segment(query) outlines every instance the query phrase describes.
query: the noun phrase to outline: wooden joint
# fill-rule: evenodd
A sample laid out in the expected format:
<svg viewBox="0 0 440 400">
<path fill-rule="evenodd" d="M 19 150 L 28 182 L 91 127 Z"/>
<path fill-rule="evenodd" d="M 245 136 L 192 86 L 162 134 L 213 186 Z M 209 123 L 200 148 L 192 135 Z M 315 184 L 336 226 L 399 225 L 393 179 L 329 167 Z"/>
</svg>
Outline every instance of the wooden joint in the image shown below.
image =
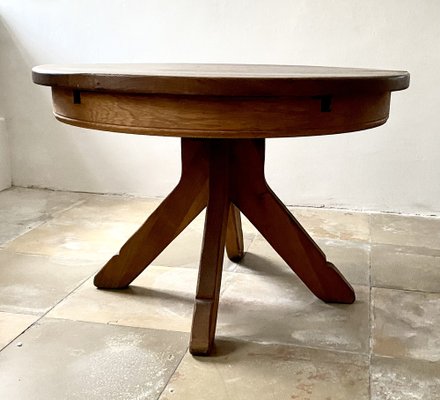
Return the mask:
<svg viewBox="0 0 440 400">
<path fill-rule="evenodd" d="M 332 96 L 330 95 L 322 95 L 320 96 L 315 96 L 312 98 L 319 100 L 320 100 L 320 111 L 323 112 L 331 112 L 332 100 Z"/>
<path fill-rule="evenodd" d="M 73 104 L 81 104 L 81 95 L 80 90 L 73 90 Z"/>
<path fill-rule="evenodd" d="M 321 112 L 331 112 L 332 100 L 332 96 L 330 95 L 325 95 L 320 97 L 321 103 Z"/>
</svg>

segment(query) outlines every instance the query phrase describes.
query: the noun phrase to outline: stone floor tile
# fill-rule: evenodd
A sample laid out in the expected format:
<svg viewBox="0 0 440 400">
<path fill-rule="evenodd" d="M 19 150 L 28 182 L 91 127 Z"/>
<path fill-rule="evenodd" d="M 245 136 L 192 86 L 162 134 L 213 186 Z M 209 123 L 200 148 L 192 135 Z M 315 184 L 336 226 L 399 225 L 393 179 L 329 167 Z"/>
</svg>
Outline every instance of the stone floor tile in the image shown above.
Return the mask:
<svg viewBox="0 0 440 400">
<path fill-rule="evenodd" d="M 143 223 L 154 210 L 159 206 L 163 199 L 159 199 L 106 195 L 88 195 L 87 200 L 58 216 L 60 220 L 78 220 L 82 219 L 106 222 L 112 221 L 114 222 Z M 203 232 L 205 219 L 205 211 L 202 211 L 190 225 L 191 229 L 201 233 Z M 242 213 L 241 215 L 242 227 L 244 234 L 254 234 L 258 231 L 247 219 Z"/>
<path fill-rule="evenodd" d="M 0 192 L 0 231 L 0 245 L 4 244 L 13 239 L 46 221 L 58 213 L 86 199 L 88 195 L 80 193 L 64 192 L 44 190 L 19 188 L 11 188 Z"/>
<path fill-rule="evenodd" d="M 343 240 L 350 241 L 356 241 L 369 242 L 370 238 L 369 215 L 365 213 L 340 210 L 313 208 L 291 207 L 290 210 L 294 216 L 304 227 L 313 238 L 322 238 Z"/>
<path fill-rule="evenodd" d="M 154 265 L 174 267 L 177 266 L 198 268 L 200 258 L 203 233 L 189 227 L 187 227 L 153 262 Z M 225 264 L 228 262 L 227 258 L 225 256 Z"/>
<path fill-rule="evenodd" d="M 371 400 L 429 400 L 440 399 L 440 363 L 435 363 L 409 359 L 400 359 L 377 357 L 372 357 L 371 368 Z"/>
<path fill-rule="evenodd" d="M 188 268 L 173 268 L 154 266 L 149 266 L 127 289 L 119 290 L 99 290 L 93 286 L 92 280 L 88 280 L 84 285 L 58 305 L 48 314 L 49 317 L 140 327 L 189 332 L 191 326 L 193 306 L 197 279 L 197 270 Z"/>
<path fill-rule="evenodd" d="M 440 250 L 440 218 L 430 217 L 408 216 L 392 214 L 372 214 L 370 219 L 371 223 L 371 240 L 373 243 L 390 244 L 401 246 L 413 246 Z"/>
<path fill-rule="evenodd" d="M 31 225 L 24 225 L 17 223 L 3 223 L 3 220 L 0 226 L 0 248 L 7 246 L 8 242 L 31 230 L 34 227 Z"/>
<path fill-rule="evenodd" d="M 39 317 L 34 315 L 18 314 L 9 313 L 0 311 L 0 350 L 7 345 L 37 320 Z"/>
<path fill-rule="evenodd" d="M 138 229 L 141 224 L 158 205 L 158 201 L 145 199 L 136 199 L 103 195 L 101 201 L 98 196 L 92 196 L 87 200 L 73 208 L 60 214 L 55 218 L 43 225 L 36 228 L 5 246 L 9 250 L 21 253 L 43 255 L 53 257 L 75 259 L 83 261 L 92 260 L 104 263 L 113 255 L 118 253 L 120 248 L 131 235 Z M 203 224 L 201 231 L 197 225 L 197 220 L 186 229 L 155 259 L 153 264 L 167 266 L 181 266 L 198 268 L 203 234 Z M 224 267 L 226 271 L 235 269 L 235 264 L 225 256 Z M 244 236 L 246 250 L 254 238 L 253 234 L 246 232 Z"/>
<path fill-rule="evenodd" d="M 5 222 L 22 223 L 31 224 L 45 219 L 69 208 L 78 203 L 87 199 L 90 195 L 84 193 L 80 193 L 33 189 L 15 187 L 0 192 L 0 219 Z"/>
<path fill-rule="evenodd" d="M 2 250 L 0 254 L 0 310 L 4 311 L 42 315 L 61 300 L 73 290 L 85 279 L 97 270 L 101 266 L 96 263 L 83 263 L 73 262 L 67 259 L 53 259 L 43 256 L 25 255 Z"/>
<path fill-rule="evenodd" d="M 164 388 L 187 348 L 187 338 L 181 333 L 79 322 L 44 319 L 19 337 L 22 346 L 11 345 L 0 353 L 0 399 L 38 400 L 57 399 L 70 400 L 90 400 L 99 399 L 114 400 L 156 399 Z"/>
<path fill-rule="evenodd" d="M 373 319 L 372 326 L 372 349 L 374 354 L 392 357 L 405 357 L 436 362 L 440 362 L 440 294 L 434 293 L 413 292 L 389 289 L 374 288 L 372 292 Z"/>
<path fill-rule="evenodd" d="M 187 227 L 153 262 L 154 265 L 167 266 L 173 266 L 197 268 L 199 267 L 200 258 L 202 246 L 203 233 L 191 227 Z M 232 271 L 236 269 L 236 265 L 233 261 L 229 260 L 225 252 L 224 256 L 223 265 L 223 271 Z M 246 252 L 253 241 L 255 234 L 244 233 L 244 248 Z"/>
<path fill-rule="evenodd" d="M 371 271 L 372 285 L 378 287 L 382 287 L 433 292 L 440 292 L 440 250 L 434 250 L 416 247 L 389 245 L 372 245 L 371 252 Z"/>
<path fill-rule="evenodd" d="M 236 271 L 240 273 L 250 273 L 268 275 L 282 275 L 291 273 L 289 267 L 273 249 L 270 245 L 261 235 L 257 235 L 250 245 L 243 259 L 237 264 Z"/>
<path fill-rule="evenodd" d="M 322 239 L 317 239 L 317 243 L 326 255 L 327 260 L 333 263 L 349 282 L 354 285 L 359 285 L 370 286 L 370 245 L 366 243 L 336 240 Z"/>
<path fill-rule="evenodd" d="M 161 400 L 206 400 L 246 400 L 250 399 L 269 400 L 322 400 L 326 399 L 339 400 L 368 400 L 368 360 L 366 356 L 279 345 L 262 345 L 253 343 L 225 341 L 218 341 L 216 354 L 211 357 L 193 357 L 187 353 L 159 399 Z"/>
<path fill-rule="evenodd" d="M 386 214 L 372 214 L 294 207 L 292 211 L 328 257 L 355 287 L 358 300 L 352 305 L 326 304 L 315 298 L 247 220 L 243 217 L 246 255 L 238 266 L 225 258 L 215 355 L 206 359 L 186 355 L 160 399 L 299 399 L 368 399 L 369 299 L 368 283 L 372 281 L 371 394 L 373 400 L 434 399 L 440 396 L 440 313 L 440 219 Z M 0 348 L 6 346 L 0 354 L 0 398 L 126 399 L 157 398 L 186 350 L 191 323 L 204 222 L 204 212 L 125 290 L 97 290 L 89 278 L 79 289 L 73 290 L 111 257 L 159 204 L 161 200 L 13 188 L 0 192 Z M 39 322 L 34 322 L 55 304 L 55 308 Z"/>
<path fill-rule="evenodd" d="M 109 222 L 106 223 L 82 220 L 77 222 L 70 222 L 50 221 L 17 238 L 8 244 L 5 248 L 12 251 L 29 254 L 42 255 L 57 258 L 67 258 L 72 260 L 89 261 L 100 261 L 104 263 L 112 256 L 118 253 L 121 247 L 125 242 L 138 228 L 139 224 L 130 224 L 118 222 Z"/>
<path fill-rule="evenodd" d="M 242 227 L 243 234 L 254 235 L 258 232 L 257 230 L 247 218 L 241 213 L 240 212 Z M 205 218 L 205 211 L 201 211 L 203 212 L 191 223 L 190 227 L 195 230 L 202 233 L 204 228 Z"/>
<path fill-rule="evenodd" d="M 85 201 L 58 215 L 56 221 L 64 223 L 82 221 L 93 221 L 96 223 L 117 222 L 138 224 L 142 224 L 148 217 L 161 203 L 160 199 L 141 198 L 120 196 L 96 195 L 90 195 Z"/>
<path fill-rule="evenodd" d="M 332 262 L 341 272 L 351 284 L 364 285 L 369 285 L 369 245 L 364 243 L 343 241 L 326 239 L 318 239 L 317 243 L 326 255 L 328 260 Z M 276 274 L 284 274 L 291 270 L 265 239 L 261 236 L 257 236 L 250 246 L 244 258 L 239 264 L 236 269 L 237 272 L 246 273 L 256 273 L 273 275 Z"/>
<path fill-rule="evenodd" d="M 326 304 L 317 298 L 300 282 L 298 278 L 288 271 L 285 275 L 267 275 L 234 273 L 225 286 L 224 292 L 220 299 L 218 330 L 219 335 L 263 343 L 277 343 L 316 347 L 364 353 L 368 352 L 369 334 L 369 291 L 367 287 L 359 286 L 355 287 L 357 298 L 356 302 L 350 305 L 334 304 Z"/>
</svg>

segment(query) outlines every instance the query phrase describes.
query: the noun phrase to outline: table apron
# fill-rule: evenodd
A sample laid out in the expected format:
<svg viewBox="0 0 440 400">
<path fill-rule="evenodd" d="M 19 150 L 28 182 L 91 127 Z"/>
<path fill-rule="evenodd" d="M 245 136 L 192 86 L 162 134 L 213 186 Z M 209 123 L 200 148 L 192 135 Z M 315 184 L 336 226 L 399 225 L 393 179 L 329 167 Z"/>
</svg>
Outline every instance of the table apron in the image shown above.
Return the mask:
<svg viewBox="0 0 440 400">
<path fill-rule="evenodd" d="M 242 97 L 136 94 L 92 91 L 79 91 L 67 88 L 54 87 L 52 91 L 55 116 L 61 121 L 69 124 L 86 128 L 129 133 L 168 136 L 218 138 L 259 138 L 324 135 L 368 129 L 385 123 L 389 114 L 390 92 L 310 97 Z"/>
</svg>

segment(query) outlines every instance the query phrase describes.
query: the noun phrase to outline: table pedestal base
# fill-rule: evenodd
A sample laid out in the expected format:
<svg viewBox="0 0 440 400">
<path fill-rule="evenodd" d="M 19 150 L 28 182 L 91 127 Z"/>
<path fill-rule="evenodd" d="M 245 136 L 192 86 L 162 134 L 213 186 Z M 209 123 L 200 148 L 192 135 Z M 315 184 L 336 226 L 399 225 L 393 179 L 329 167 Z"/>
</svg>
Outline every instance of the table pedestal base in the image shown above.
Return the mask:
<svg viewBox="0 0 440 400">
<path fill-rule="evenodd" d="M 199 355 L 207 354 L 211 351 L 214 341 L 224 252 L 225 246 L 229 258 L 234 261 L 240 260 L 244 253 L 239 210 L 248 218 L 289 266 L 316 296 L 325 302 L 352 303 L 356 299 L 353 289 L 332 263 L 327 262 L 324 254 L 299 223 L 271 190 L 266 182 L 264 174 L 265 139 L 197 139 L 183 138 L 182 143 L 182 176 L 177 186 L 140 228 L 109 261 L 95 277 L 94 283 L 99 288 L 125 288 L 152 262 L 203 209 L 207 206 L 202 250 L 191 334 L 190 353 Z"/>
</svg>

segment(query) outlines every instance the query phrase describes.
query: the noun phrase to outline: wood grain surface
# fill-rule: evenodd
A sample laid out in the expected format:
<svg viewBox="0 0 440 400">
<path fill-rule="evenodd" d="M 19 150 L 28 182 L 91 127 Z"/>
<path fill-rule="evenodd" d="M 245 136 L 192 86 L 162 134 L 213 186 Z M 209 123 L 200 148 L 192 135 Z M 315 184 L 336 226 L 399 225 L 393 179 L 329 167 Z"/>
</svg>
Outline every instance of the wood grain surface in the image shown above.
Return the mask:
<svg viewBox="0 0 440 400">
<path fill-rule="evenodd" d="M 41 65 L 33 68 L 33 81 L 38 84 L 56 87 L 64 87 L 80 90 L 129 92 L 133 93 L 234 96 L 313 96 L 333 94 L 368 92 L 382 92 L 406 89 L 409 84 L 409 74 L 405 71 L 396 71 L 365 69 L 311 66 L 232 64 L 75 64 L 68 65 Z"/>
<path fill-rule="evenodd" d="M 337 95 L 330 97 L 258 97 L 186 96 L 135 94 L 84 91 L 77 95 L 71 89 L 61 88 L 53 88 L 53 98 L 55 117 L 63 122 L 80 127 L 109 131 L 167 136 L 219 138 L 252 138 L 302 136 L 331 134 L 368 129 L 385 123 L 389 115 L 390 92 Z M 329 107 L 323 110 L 323 106 Z"/>
</svg>

